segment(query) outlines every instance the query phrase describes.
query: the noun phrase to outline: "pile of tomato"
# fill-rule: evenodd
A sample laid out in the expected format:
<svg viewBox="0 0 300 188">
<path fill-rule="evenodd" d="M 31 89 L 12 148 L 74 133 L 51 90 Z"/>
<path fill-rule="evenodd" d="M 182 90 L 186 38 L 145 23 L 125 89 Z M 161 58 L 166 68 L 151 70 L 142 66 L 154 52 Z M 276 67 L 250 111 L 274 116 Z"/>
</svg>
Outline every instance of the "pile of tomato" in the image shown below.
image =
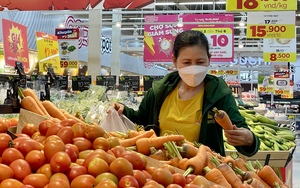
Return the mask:
<svg viewBox="0 0 300 188">
<path fill-rule="evenodd" d="M 99 188 L 130 187 L 135 188 L 166 187 L 170 188 L 191 187 L 200 187 L 193 183 L 196 176 L 191 174 L 185 177 L 182 174 L 175 171 L 174 167 L 168 165 L 164 165 L 160 168 L 148 166 L 146 157 L 134 151 L 127 150 L 119 144 L 118 138 L 109 136 L 106 133 L 98 124 L 90 124 L 90 125 L 79 123 L 70 119 L 58 122 L 54 120 L 46 120 L 37 125 L 29 123 L 24 125 L 21 133 L 15 133 L 17 137 L 13 139 L 10 135 L 2 131 L 0 135 L 0 188 Z"/>
</svg>

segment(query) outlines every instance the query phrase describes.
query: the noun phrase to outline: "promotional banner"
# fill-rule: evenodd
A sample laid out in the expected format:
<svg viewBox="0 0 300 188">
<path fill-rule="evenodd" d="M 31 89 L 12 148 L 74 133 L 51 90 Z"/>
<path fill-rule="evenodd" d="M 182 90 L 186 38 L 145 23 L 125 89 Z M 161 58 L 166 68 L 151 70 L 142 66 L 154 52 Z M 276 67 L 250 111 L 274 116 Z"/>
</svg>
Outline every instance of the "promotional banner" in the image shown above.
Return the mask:
<svg viewBox="0 0 300 188">
<path fill-rule="evenodd" d="M 282 11 L 293 10 L 297 10 L 297 0 L 226 0 L 226 11 L 237 11 L 241 12 L 260 11 Z"/>
<path fill-rule="evenodd" d="M 263 58 L 265 62 L 296 62 L 297 60 L 297 42 L 296 38 L 278 38 L 268 39 L 264 38 L 263 41 Z"/>
<path fill-rule="evenodd" d="M 17 23 L 6 19 L 2 19 L 3 44 L 5 61 L 5 65 L 10 66 L 15 66 L 17 61 L 22 63 L 23 67 L 25 68 L 29 68 L 29 59 L 28 50 L 27 31 L 27 27 L 23 25 Z"/>
<path fill-rule="evenodd" d="M 210 51 L 212 55 L 211 62 L 229 62 L 233 61 L 234 54 L 233 51 L 234 47 L 233 42 L 233 24 L 230 23 L 226 24 L 226 22 L 233 22 L 234 18 L 233 14 L 188 14 L 184 15 L 157 15 L 145 16 L 145 22 L 149 24 L 144 24 L 144 62 L 172 62 L 172 57 L 173 43 L 175 38 L 177 34 L 182 32 L 186 30 L 201 30 L 206 36 L 210 44 Z M 176 24 L 179 20 L 184 26 L 180 27 Z M 207 24 L 207 22 L 220 22 L 220 24 Z M 155 24 L 156 21 L 159 24 Z"/>
<path fill-rule="evenodd" d="M 38 56 L 39 66 L 39 72 L 48 72 L 48 68 L 53 68 L 53 69 L 56 74 L 60 74 L 60 60 L 58 48 L 58 41 L 56 36 L 41 32 L 37 31 L 36 34 L 36 39 Z"/>
<path fill-rule="evenodd" d="M 34 10 L 86 10 L 90 8 L 105 9 L 114 9 L 118 8 L 127 9 L 133 9 L 142 8 L 153 3 L 155 1 L 153 0 L 124 0 L 120 1 L 112 0 L 69 0 L 65 1 L 57 0 L 28 0 L 24 1 L 16 0 L 11 0 L 9 1 L 0 1 L 0 6 L 3 10 L 5 8 L 9 10 L 19 10 L 23 11 Z"/>
<path fill-rule="evenodd" d="M 258 71 L 258 92 L 267 93 L 274 92 L 274 81 L 273 70 L 271 74 L 271 71 Z"/>
<path fill-rule="evenodd" d="M 288 71 L 286 71 L 276 72 L 278 71 L 274 72 L 274 94 L 277 95 L 283 95 L 290 94 L 290 76 Z"/>
<path fill-rule="evenodd" d="M 295 11 L 282 11 L 278 12 L 248 12 L 247 15 L 247 32 L 246 34 L 247 38 L 295 38 Z"/>
<path fill-rule="evenodd" d="M 79 61 L 78 60 L 78 55 L 79 33 L 79 29 L 67 28 L 62 29 L 60 28 L 56 28 L 55 31 L 55 35 L 57 36 L 59 49 L 60 61 L 60 67 L 63 68 L 78 68 Z"/>
</svg>

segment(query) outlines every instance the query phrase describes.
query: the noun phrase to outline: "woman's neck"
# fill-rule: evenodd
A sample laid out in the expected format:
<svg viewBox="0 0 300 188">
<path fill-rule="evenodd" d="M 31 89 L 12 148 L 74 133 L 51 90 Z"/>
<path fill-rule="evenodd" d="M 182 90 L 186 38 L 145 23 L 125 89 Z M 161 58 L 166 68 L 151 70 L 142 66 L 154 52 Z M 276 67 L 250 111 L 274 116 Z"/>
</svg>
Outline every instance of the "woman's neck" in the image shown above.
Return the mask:
<svg viewBox="0 0 300 188">
<path fill-rule="evenodd" d="M 196 87 L 192 87 L 188 85 L 181 80 L 179 83 L 178 88 L 178 92 L 179 98 L 184 100 L 185 99 L 189 99 L 191 98 L 200 92 L 204 87 L 204 82 L 203 82 L 197 86 Z"/>
</svg>

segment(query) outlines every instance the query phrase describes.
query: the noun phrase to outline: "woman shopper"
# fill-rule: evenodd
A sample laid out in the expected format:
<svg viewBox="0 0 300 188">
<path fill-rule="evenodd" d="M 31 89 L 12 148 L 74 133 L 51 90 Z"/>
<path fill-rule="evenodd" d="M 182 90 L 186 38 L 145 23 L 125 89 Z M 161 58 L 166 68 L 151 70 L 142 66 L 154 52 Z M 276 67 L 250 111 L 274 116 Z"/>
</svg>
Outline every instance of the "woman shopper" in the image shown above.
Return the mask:
<svg viewBox="0 0 300 188">
<path fill-rule="evenodd" d="M 240 115 L 234 98 L 231 91 L 223 79 L 207 74 L 210 64 L 209 44 L 207 38 L 202 32 L 194 30 L 189 30 L 178 34 L 174 41 L 173 52 L 173 62 L 178 71 L 172 72 L 166 75 L 163 79 L 153 82 L 152 88 L 146 93 L 137 111 L 130 108 L 119 103 L 112 104 L 119 114 L 123 114 L 132 121 L 140 125 L 144 125 L 146 129 L 153 128 L 158 135 L 177 132 L 185 136 L 188 141 L 195 141 L 207 145 L 213 150 L 225 156 L 222 132 L 221 126 L 216 123 L 212 109 L 215 108 L 224 110 L 229 116 L 234 126 L 234 130 L 225 130 L 225 134 L 228 143 L 236 147 L 239 152 L 247 156 L 252 156 L 258 151 L 260 143 L 258 138 L 251 132 L 245 122 L 245 118 Z"/>
</svg>

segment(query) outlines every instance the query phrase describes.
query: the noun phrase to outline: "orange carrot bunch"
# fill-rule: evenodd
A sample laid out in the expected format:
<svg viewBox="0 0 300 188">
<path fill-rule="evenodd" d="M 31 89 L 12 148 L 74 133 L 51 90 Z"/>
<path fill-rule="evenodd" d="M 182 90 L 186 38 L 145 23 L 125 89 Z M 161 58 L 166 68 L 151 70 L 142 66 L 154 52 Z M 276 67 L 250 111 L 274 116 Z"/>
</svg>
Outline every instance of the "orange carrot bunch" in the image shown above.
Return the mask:
<svg viewBox="0 0 300 188">
<path fill-rule="evenodd" d="M 213 107 L 214 114 L 215 112 L 214 117 L 217 123 L 225 130 L 231 130 L 233 129 L 233 125 L 227 113 L 223 110 L 219 110 L 215 107 L 214 109 Z"/>
</svg>

